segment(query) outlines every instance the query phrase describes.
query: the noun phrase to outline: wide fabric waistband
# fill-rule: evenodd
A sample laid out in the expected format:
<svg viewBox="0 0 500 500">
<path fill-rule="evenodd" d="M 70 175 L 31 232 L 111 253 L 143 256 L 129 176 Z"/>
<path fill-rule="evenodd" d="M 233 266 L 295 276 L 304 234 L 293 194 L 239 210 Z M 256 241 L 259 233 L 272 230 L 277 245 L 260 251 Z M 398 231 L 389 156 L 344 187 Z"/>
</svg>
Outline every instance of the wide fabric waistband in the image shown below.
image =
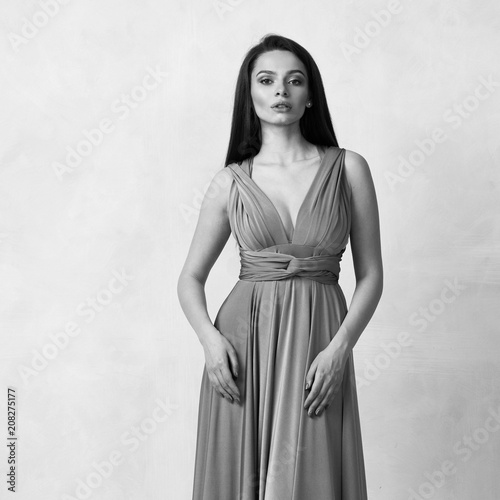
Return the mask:
<svg viewBox="0 0 500 500">
<path fill-rule="evenodd" d="M 337 284 L 340 271 L 340 261 L 339 257 L 330 255 L 324 255 L 304 257 L 296 257 L 292 255 L 267 251 L 253 251 L 240 248 L 240 254 L 241 268 L 239 278 L 241 280 L 254 281 L 270 281 L 287 279 L 296 276 L 303 277 L 326 284 Z"/>
</svg>

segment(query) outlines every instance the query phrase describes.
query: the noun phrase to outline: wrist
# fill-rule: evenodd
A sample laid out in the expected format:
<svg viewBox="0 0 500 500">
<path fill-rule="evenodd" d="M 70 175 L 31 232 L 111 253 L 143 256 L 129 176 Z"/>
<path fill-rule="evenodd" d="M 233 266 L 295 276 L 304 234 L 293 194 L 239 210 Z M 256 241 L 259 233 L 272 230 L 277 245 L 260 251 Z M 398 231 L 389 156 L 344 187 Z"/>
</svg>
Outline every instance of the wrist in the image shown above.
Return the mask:
<svg viewBox="0 0 500 500">
<path fill-rule="evenodd" d="M 212 325 L 208 325 L 208 326 L 202 329 L 198 334 L 198 336 L 199 340 L 203 347 L 205 347 L 210 340 L 211 339 L 215 337 L 220 336 L 220 332 Z"/>
<path fill-rule="evenodd" d="M 332 339 L 327 347 L 328 350 L 333 351 L 341 352 L 342 355 L 346 355 L 351 349 L 351 348 L 347 341 L 341 339 L 336 336 Z"/>
</svg>

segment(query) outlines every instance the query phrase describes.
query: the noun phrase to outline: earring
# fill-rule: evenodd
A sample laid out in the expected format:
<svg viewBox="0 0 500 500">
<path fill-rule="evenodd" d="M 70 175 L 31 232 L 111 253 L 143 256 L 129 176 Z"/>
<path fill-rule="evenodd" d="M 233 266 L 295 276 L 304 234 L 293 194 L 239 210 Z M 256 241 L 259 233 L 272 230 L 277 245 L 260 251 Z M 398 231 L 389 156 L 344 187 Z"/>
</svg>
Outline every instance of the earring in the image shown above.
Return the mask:
<svg viewBox="0 0 500 500">
<path fill-rule="evenodd" d="M 311 107 L 312 106 L 312 102 L 310 101 L 309 101 L 306 103 L 307 107 Z"/>
</svg>

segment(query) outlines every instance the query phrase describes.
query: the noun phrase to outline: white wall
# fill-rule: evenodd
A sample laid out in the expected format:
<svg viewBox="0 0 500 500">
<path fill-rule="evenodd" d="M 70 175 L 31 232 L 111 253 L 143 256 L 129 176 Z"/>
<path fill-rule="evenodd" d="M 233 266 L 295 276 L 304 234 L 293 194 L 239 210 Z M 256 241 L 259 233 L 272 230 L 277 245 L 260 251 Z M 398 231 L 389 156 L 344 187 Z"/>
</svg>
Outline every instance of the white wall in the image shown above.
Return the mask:
<svg viewBox="0 0 500 500">
<path fill-rule="evenodd" d="M 196 224 L 201 195 L 216 170 L 222 167 L 228 141 L 234 87 L 239 66 L 247 49 L 269 31 L 295 39 L 311 52 L 322 72 L 334 125 L 341 146 L 364 155 L 371 167 L 379 199 L 385 270 L 385 292 L 375 316 L 354 349 L 370 500 L 404 500 L 412 498 L 497 500 L 500 496 L 500 435 L 489 416 L 500 413 L 500 375 L 498 323 L 499 247 L 499 155 L 500 91 L 498 5 L 495 1 L 258 2 L 249 0 L 191 1 L 40 1 L 2 2 L 0 122 L 1 150 L 0 306 L 2 311 L 0 433 L 7 437 L 7 387 L 16 388 L 17 499 L 85 498 L 81 481 L 91 483 L 91 499 L 191 499 L 199 387 L 204 360 L 202 348 L 177 303 L 176 282 Z M 238 277 L 239 262 L 232 238 L 213 270 L 206 287 L 212 319 Z M 342 265 L 341 284 L 349 300 L 354 286 L 349 249 Z M 83 157 L 65 172 L 69 149 L 79 147 Z M 8 473 L 6 446 L 0 457 L 2 478 Z M 414 166 L 400 167 L 401 158 L 413 161 Z M 112 470 L 95 468 L 113 460 Z M 95 144 L 83 142 L 88 130 Z M 428 150 L 419 154 L 419 140 Z"/>
</svg>

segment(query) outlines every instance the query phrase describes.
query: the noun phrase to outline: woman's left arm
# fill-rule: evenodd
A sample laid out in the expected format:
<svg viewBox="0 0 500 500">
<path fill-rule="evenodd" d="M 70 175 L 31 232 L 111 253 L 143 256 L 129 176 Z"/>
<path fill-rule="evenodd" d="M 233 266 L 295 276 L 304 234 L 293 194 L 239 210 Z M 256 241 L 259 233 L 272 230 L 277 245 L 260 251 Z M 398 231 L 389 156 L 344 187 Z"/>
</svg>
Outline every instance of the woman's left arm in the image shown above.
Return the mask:
<svg viewBox="0 0 500 500">
<path fill-rule="evenodd" d="M 382 295 L 383 283 L 383 269 L 381 253 L 379 218 L 375 189 L 369 167 L 365 159 L 357 153 L 346 150 L 345 155 L 344 174 L 348 183 L 351 187 L 351 227 L 350 238 L 356 282 L 356 286 L 348 312 L 341 325 L 329 344 L 313 361 L 306 377 L 306 389 L 310 387 L 310 392 L 305 402 L 305 408 L 309 408 L 308 414 L 319 413 L 328 406 L 340 387 L 345 364 L 352 349 L 370 320 Z"/>
<path fill-rule="evenodd" d="M 353 348 L 374 313 L 382 294 L 383 286 L 383 267 L 381 253 L 380 233 L 378 207 L 375 190 L 369 167 L 365 159 L 359 154 L 346 150 L 345 157 L 345 176 L 352 189 L 351 204 L 351 212 L 352 216 L 350 238 L 356 282 L 356 286 L 348 312 L 340 328 L 332 340 L 330 345 L 334 349 L 349 351 Z"/>
</svg>

